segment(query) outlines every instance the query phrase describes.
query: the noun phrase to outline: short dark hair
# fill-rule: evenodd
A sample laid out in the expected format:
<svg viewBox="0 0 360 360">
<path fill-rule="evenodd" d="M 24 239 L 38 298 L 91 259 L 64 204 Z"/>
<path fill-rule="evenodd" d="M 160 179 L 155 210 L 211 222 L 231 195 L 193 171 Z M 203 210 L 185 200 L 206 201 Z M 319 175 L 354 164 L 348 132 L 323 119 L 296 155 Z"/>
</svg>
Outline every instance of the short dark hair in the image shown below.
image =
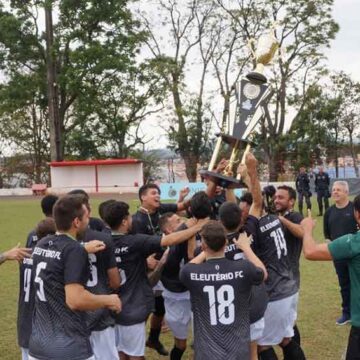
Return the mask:
<svg viewBox="0 0 360 360">
<path fill-rule="evenodd" d="M 117 201 L 113 199 L 109 199 L 99 204 L 98 211 L 100 217 L 104 222 L 106 208 L 111 204 L 116 202 Z"/>
<path fill-rule="evenodd" d="M 139 200 L 142 201 L 141 198 L 144 194 L 145 196 L 147 192 L 149 189 L 154 189 L 158 190 L 159 194 L 161 194 L 161 193 L 160 189 L 158 185 L 154 183 L 143 184 L 139 189 L 139 193 L 138 194 L 139 196 Z"/>
<path fill-rule="evenodd" d="M 290 186 L 286 185 L 285 185 L 278 186 L 277 190 L 284 190 L 288 192 L 289 198 L 291 200 L 297 201 L 296 200 L 297 195 L 295 189 Z"/>
<path fill-rule="evenodd" d="M 163 214 L 162 214 L 159 220 L 158 224 L 161 231 L 164 232 L 164 229 L 168 221 L 171 217 L 175 215 L 175 213 L 173 212 L 167 212 Z"/>
<path fill-rule="evenodd" d="M 106 206 L 106 211 L 104 217 L 104 221 L 109 225 L 112 230 L 116 230 L 121 224 L 124 219 L 129 216 L 129 206 L 127 203 L 120 201 L 116 201 Z"/>
<path fill-rule="evenodd" d="M 75 189 L 68 192 L 68 195 L 79 195 L 83 197 L 84 204 L 90 212 L 90 210 L 91 210 L 89 201 L 90 199 L 89 195 L 88 194 L 85 190 L 81 189 Z"/>
<path fill-rule="evenodd" d="M 224 227 L 218 222 L 213 220 L 204 225 L 200 233 L 203 240 L 209 248 L 213 251 L 218 251 L 224 247 L 226 243 L 226 236 Z"/>
<path fill-rule="evenodd" d="M 52 216 L 53 208 L 55 204 L 58 199 L 58 196 L 50 194 L 45 196 L 44 196 L 41 201 L 41 207 L 42 211 L 45 216 L 50 217 Z"/>
<path fill-rule="evenodd" d="M 242 214 L 241 210 L 237 204 L 230 202 L 225 202 L 220 206 L 219 211 L 219 217 L 221 222 L 225 228 L 229 231 L 235 231 L 239 227 L 241 220 L 241 216 Z"/>
<path fill-rule="evenodd" d="M 39 240 L 48 235 L 52 235 L 56 233 L 56 228 L 54 219 L 49 217 L 39 222 L 35 230 L 37 237 Z"/>
<path fill-rule="evenodd" d="M 353 203 L 354 207 L 356 211 L 360 213 L 360 194 L 359 194 L 354 198 Z"/>
<path fill-rule="evenodd" d="M 213 210 L 210 198 L 208 196 L 204 191 L 200 191 L 200 192 L 195 193 L 190 200 L 190 203 L 191 215 L 197 219 L 203 219 L 209 217 L 213 214 Z"/>
<path fill-rule="evenodd" d="M 241 202 L 245 202 L 250 206 L 252 205 L 253 201 L 253 197 L 251 193 L 251 192 L 246 191 L 248 192 L 243 193 L 242 196 L 241 196 L 239 201 Z"/>
<path fill-rule="evenodd" d="M 79 218 L 81 220 L 85 212 L 83 208 L 84 202 L 84 197 L 77 195 L 66 195 L 59 199 L 55 204 L 53 211 L 53 215 L 57 230 L 62 231 L 67 231 L 70 229 L 75 218 Z"/>
</svg>

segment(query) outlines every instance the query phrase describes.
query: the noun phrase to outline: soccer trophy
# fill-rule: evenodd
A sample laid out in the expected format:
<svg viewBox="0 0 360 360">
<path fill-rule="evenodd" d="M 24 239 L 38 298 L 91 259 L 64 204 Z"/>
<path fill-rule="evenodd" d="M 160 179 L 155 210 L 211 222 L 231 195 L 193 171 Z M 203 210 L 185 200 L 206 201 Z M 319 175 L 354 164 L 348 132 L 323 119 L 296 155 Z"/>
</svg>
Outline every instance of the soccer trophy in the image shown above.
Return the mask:
<svg viewBox="0 0 360 360">
<path fill-rule="evenodd" d="M 200 171 L 201 175 L 206 178 L 210 178 L 220 186 L 225 188 L 232 187 L 244 187 L 241 177 L 235 170 L 240 161 L 244 164 L 246 155 L 250 150 L 252 144 L 251 137 L 255 127 L 263 116 L 263 112 L 261 108 L 268 102 L 273 94 L 273 92 L 268 84 L 266 84 L 267 80 L 263 74 L 265 66 L 271 61 L 278 47 L 278 44 L 273 34 L 268 33 L 261 36 L 258 41 L 256 50 L 253 53 L 256 64 L 256 68 L 245 77 L 241 79 L 236 88 L 236 107 L 235 116 L 232 127 L 228 129 L 228 134 L 222 133 L 218 135 L 218 138 L 208 169 Z M 222 172 L 215 171 L 215 168 L 223 142 L 227 144 L 231 147 L 231 154 L 226 167 Z"/>
</svg>

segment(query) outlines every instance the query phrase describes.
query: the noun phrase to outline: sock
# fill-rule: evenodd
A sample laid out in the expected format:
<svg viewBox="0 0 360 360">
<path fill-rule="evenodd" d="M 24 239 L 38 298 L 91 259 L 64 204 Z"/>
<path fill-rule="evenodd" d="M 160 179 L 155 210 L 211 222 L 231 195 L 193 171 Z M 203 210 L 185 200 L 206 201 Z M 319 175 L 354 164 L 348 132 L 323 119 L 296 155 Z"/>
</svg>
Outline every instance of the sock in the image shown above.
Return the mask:
<svg viewBox="0 0 360 360">
<path fill-rule="evenodd" d="M 305 355 L 300 345 L 293 340 L 291 340 L 286 346 L 282 347 L 284 356 L 284 360 L 306 360 Z"/>
<path fill-rule="evenodd" d="M 181 360 L 182 356 L 185 351 L 185 350 L 178 349 L 175 345 L 171 351 L 170 356 L 170 360 Z"/>
<path fill-rule="evenodd" d="M 278 360 L 278 358 L 273 348 L 272 347 L 268 349 L 260 352 L 258 357 L 259 359 L 260 360 Z"/>
<path fill-rule="evenodd" d="M 298 344 L 301 345 L 301 338 L 299 330 L 296 324 L 295 325 L 293 329 L 294 331 L 294 335 L 292 339 L 293 340 Z"/>
<path fill-rule="evenodd" d="M 155 329 L 151 328 L 150 331 L 148 339 L 150 342 L 155 343 L 159 342 L 159 338 L 161 330 L 162 329 Z"/>
</svg>

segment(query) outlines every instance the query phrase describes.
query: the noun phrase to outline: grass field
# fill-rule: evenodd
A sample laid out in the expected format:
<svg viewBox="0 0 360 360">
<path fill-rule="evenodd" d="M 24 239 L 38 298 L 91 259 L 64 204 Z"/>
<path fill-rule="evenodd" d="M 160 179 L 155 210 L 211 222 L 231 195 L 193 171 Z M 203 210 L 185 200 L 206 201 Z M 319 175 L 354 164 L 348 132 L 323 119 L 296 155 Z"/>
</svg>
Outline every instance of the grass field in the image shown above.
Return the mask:
<svg viewBox="0 0 360 360">
<path fill-rule="evenodd" d="M 335 321 L 340 313 L 340 297 L 335 273 L 331 263 L 314 263 L 301 259 L 301 286 L 298 322 L 302 338 L 302 345 L 308 360 L 339 360 L 344 352 L 349 331 L 349 326 L 336 326 Z M 11 360 L 20 359 L 20 353 L 17 346 L 16 327 L 18 287 L 18 267 L 16 263 L 8 263 L 2 265 L 0 269 L 0 360 Z M 27 234 L 42 217 L 38 198 L 28 199 L 17 198 L 19 199 L 0 199 L 0 252 L 25 241 Z M 322 242 L 322 218 L 318 218 L 316 233 L 318 239 Z M 168 348 L 172 347 L 171 333 L 162 334 L 162 339 Z M 160 358 L 154 351 L 147 351 L 147 359 L 151 360 Z M 102 200 L 97 198 L 92 201 L 95 216 L 97 206 Z M 183 359 L 190 359 L 191 355 L 189 350 Z M 136 209 L 136 203 L 132 202 L 132 210 Z M 317 206 L 314 206 L 313 213 L 317 214 Z"/>
</svg>

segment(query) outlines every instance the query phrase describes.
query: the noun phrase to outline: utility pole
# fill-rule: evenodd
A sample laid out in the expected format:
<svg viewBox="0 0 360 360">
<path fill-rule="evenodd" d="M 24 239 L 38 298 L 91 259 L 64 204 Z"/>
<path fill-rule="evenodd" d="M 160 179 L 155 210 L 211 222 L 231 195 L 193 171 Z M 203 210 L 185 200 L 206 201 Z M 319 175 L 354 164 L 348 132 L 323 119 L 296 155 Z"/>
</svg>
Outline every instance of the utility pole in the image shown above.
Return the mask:
<svg viewBox="0 0 360 360">
<path fill-rule="evenodd" d="M 50 151 L 51 161 L 63 161 L 62 150 L 61 131 L 58 98 L 57 71 L 56 68 L 56 61 L 54 60 L 53 45 L 54 41 L 53 36 L 52 2 L 53 0 L 47 0 L 44 4 L 46 28 L 46 56 L 47 78 L 47 88 L 48 104 L 49 116 L 50 138 Z"/>
</svg>

